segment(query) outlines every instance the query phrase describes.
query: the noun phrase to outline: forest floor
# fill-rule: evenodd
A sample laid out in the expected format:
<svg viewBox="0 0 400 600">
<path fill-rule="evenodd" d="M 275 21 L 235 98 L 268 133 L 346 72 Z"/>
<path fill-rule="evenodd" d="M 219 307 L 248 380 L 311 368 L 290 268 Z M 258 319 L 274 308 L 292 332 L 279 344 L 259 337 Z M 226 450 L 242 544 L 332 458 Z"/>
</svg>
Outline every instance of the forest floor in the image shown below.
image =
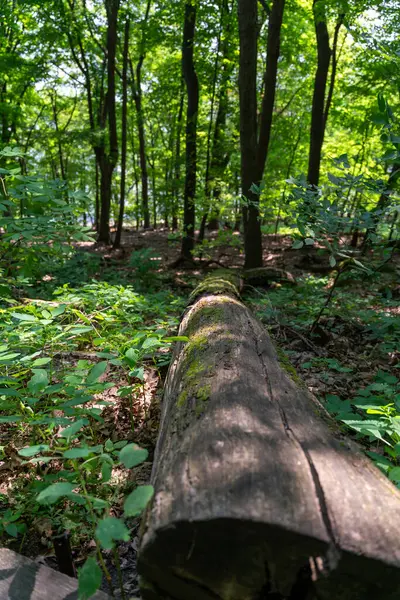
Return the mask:
<svg viewBox="0 0 400 600">
<path fill-rule="evenodd" d="M 316 329 L 311 333 L 312 325 L 327 297 L 333 278 L 328 255 L 316 247 L 303 251 L 292 250 L 290 236 L 263 235 L 264 265 L 291 273 L 296 283 L 274 282 L 262 287 L 244 288 L 244 300 L 261 319 L 307 386 L 325 405 L 328 411 L 345 426 L 346 418 L 364 419 L 362 400 L 385 406 L 392 405 L 400 415 L 400 287 L 399 283 L 400 257 L 395 257 L 383 273 L 367 275 L 359 271 L 343 278 Z M 125 231 L 122 249 L 115 251 L 100 245 L 82 244 L 67 265 L 55 271 L 29 290 L 29 299 L 37 304 L 67 302 L 100 327 L 101 323 L 95 316 L 99 310 L 109 325 L 96 337 L 82 338 L 76 350 L 59 355 L 60 369 L 64 361 L 74 366 L 84 359 L 99 361 L 96 339 L 107 340 L 107 352 L 117 352 L 120 346 L 135 340 L 140 332 L 166 338 L 177 334 L 177 326 L 191 291 L 206 273 L 216 268 L 240 269 L 244 261 L 241 236 L 226 231 L 210 235 L 194 265 L 189 268 L 172 266 L 179 256 L 180 244 L 179 236 L 165 230 L 140 232 Z M 167 370 L 171 344 L 160 344 L 142 358 L 144 373 L 136 395 L 129 401 L 120 391 L 128 382 L 126 373 L 118 364 L 110 366 L 101 379 L 114 383 L 96 396 L 96 402 L 105 401 L 109 404 L 102 411 L 103 423 L 98 426 L 97 443 L 109 440 L 131 440 L 150 451 L 148 461 L 130 471 L 128 478 L 123 473 L 113 472 L 113 481 L 119 490 L 113 504 L 113 511 L 118 516 L 125 490 L 149 482 L 152 458 L 157 438 L 162 390 Z M 4 456 L 0 461 L 0 499 L 21 489 L 19 482 L 26 474 L 14 450 L 25 441 L 16 439 L 14 429 L 0 424 Z M 33 527 L 24 537 L 11 545 L 15 550 L 57 568 L 49 537 L 49 522 L 35 514 L 32 518 Z M 346 427 L 348 434 L 356 438 L 383 471 L 389 471 L 397 457 L 384 455 L 385 444 L 392 441 L 382 428 L 370 434 Z M 136 569 L 137 533 L 132 541 L 118 545 L 125 592 L 129 598 L 139 595 Z M 75 563 L 79 567 L 93 548 L 93 542 L 82 527 L 74 530 L 72 540 Z M 115 598 L 120 598 L 121 594 L 111 552 L 104 556 L 113 578 Z M 138 519 L 130 524 L 135 533 L 138 528 Z"/>
</svg>

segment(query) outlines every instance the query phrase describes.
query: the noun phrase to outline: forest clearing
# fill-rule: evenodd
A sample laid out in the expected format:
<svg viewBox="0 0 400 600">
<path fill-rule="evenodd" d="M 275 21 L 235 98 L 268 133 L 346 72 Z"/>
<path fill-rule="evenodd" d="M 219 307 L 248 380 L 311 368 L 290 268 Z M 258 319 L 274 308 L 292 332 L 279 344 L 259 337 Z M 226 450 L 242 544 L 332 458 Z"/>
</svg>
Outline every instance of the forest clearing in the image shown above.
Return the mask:
<svg viewBox="0 0 400 600">
<path fill-rule="evenodd" d="M 400 9 L 398 0 L 170 0 L 0 0 L 0 600 L 50 599 L 195 600 L 396 600 L 400 593 L 400 235 L 398 181 L 400 160 L 399 99 L 398 93 Z"/>
</svg>

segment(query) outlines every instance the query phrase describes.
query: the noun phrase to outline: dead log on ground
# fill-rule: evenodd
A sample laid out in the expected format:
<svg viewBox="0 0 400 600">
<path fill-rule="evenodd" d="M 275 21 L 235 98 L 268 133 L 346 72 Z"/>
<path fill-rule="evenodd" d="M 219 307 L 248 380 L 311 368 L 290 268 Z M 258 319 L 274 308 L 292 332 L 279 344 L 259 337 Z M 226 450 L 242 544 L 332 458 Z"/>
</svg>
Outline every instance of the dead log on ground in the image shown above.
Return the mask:
<svg viewBox="0 0 400 600">
<path fill-rule="evenodd" d="M 8 549 L 0 548 L 0 600 L 78 600 L 78 583 L 77 579 L 66 576 L 46 566 L 37 563 Z M 111 600 L 110 596 L 98 591 L 92 596 L 92 600 Z"/>
<path fill-rule="evenodd" d="M 275 598 L 295 600 L 396 600 L 400 597 L 400 492 L 339 431 L 324 410 L 284 363 L 280 363 L 275 348 L 261 324 L 240 301 L 232 280 L 215 282 L 215 277 L 200 287 L 182 321 L 179 334 L 189 338 L 189 342 L 177 344 L 165 387 L 161 423 L 152 476 L 156 494 L 144 520 L 139 561 L 143 599 L 150 600 L 264 600 Z"/>
</svg>

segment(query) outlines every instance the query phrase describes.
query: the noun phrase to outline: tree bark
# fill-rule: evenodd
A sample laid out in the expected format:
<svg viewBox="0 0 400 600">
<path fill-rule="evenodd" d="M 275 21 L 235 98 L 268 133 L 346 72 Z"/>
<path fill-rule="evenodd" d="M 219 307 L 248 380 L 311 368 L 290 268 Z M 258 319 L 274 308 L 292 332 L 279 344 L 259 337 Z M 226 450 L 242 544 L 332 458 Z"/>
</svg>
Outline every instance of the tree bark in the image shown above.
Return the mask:
<svg viewBox="0 0 400 600">
<path fill-rule="evenodd" d="M 206 212 L 203 218 L 199 235 L 199 242 L 204 239 L 206 220 L 210 211 L 210 220 L 208 224 L 209 229 L 214 230 L 218 230 L 219 226 L 219 203 L 221 192 L 221 187 L 220 182 L 230 159 L 230 155 L 224 147 L 224 134 L 225 130 L 229 104 L 228 89 L 234 65 L 231 54 L 232 50 L 231 33 L 232 35 L 232 17 L 233 7 L 229 8 L 228 0 L 223 0 L 222 4 L 221 25 L 225 23 L 222 47 L 222 67 L 221 80 L 219 92 L 218 109 L 215 123 L 208 180 L 208 184 L 206 187 Z"/>
<path fill-rule="evenodd" d="M 173 191 L 172 220 L 172 229 L 175 230 L 178 228 L 178 217 L 179 197 L 181 162 L 181 136 L 183 119 L 184 97 L 184 81 L 182 77 L 181 85 L 179 107 L 177 121 L 177 127 L 175 151 L 175 162 L 173 178 Z"/>
<path fill-rule="evenodd" d="M 253 186 L 260 187 L 266 164 L 268 153 L 275 99 L 278 64 L 280 52 L 280 35 L 285 4 L 285 0 L 273 0 L 269 19 L 267 49 L 267 57 L 265 75 L 265 89 L 262 105 L 259 135 L 257 129 L 257 40 L 258 34 L 257 11 L 257 0 L 238 0 L 240 48 L 239 86 L 240 96 L 240 121 L 242 193 L 245 199 L 245 204 L 243 208 L 243 217 L 245 244 L 245 268 L 256 268 L 262 266 L 262 241 L 259 208 L 259 195 Z"/>
<path fill-rule="evenodd" d="M 101 182 L 101 199 L 99 233 L 98 240 L 108 244 L 110 241 L 110 215 L 112 188 L 112 178 L 114 170 L 118 160 L 118 146 L 115 89 L 115 74 L 116 56 L 118 15 L 120 0 L 105 0 L 107 16 L 107 90 L 105 100 L 105 110 L 108 121 L 109 144 L 108 151 L 102 153 L 100 160 Z"/>
<path fill-rule="evenodd" d="M 340 430 L 321 405 L 307 390 L 273 344 L 264 327 L 239 300 L 235 276 L 215 276 L 203 282 L 190 299 L 179 330 L 189 341 L 177 343 L 166 381 L 160 426 L 151 479 L 155 492 L 144 518 L 138 563 L 142 599 L 147 600 L 262 600 L 269 598 L 299 600 L 397 600 L 400 592 L 400 492 Z"/>
<path fill-rule="evenodd" d="M 318 55 L 317 66 L 314 83 L 314 89 L 312 107 L 310 139 L 310 145 L 308 171 L 308 182 L 314 186 L 318 186 L 320 173 L 321 156 L 327 116 L 325 113 L 325 102 L 327 82 L 331 56 L 331 52 L 327 22 L 324 4 L 325 0 L 313 0 L 313 12 L 317 44 L 317 51 Z"/>
<path fill-rule="evenodd" d="M 185 7 L 184 30 L 183 34 L 182 57 L 182 70 L 186 85 L 188 102 L 187 104 L 186 127 L 186 171 L 184 197 L 184 214 L 183 233 L 181 253 L 183 258 L 191 260 L 195 240 L 194 236 L 195 232 L 195 207 L 197 164 L 197 126 L 199 102 L 199 86 L 198 79 L 194 64 L 194 45 L 197 9 L 196 3 L 186 2 Z"/>
<path fill-rule="evenodd" d="M 125 23 L 123 58 L 122 87 L 122 112 L 121 127 L 122 131 L 121 140 L 121 171 L 120 194 L 120 203 L 117 228 L 114 243 L 114 248 L 120 248 L 121 242 L 125 205 L 126 177 L 126 165 L 127 143 L 127 103 L 128 99 L 127 95 L 128 85 L 128 60 L 129 42 L 130 22 L 128 17 Z"/>
<path fill-rule="evenodd" d="M 135 72 L 131 61 L 130 63 L 132 82 L 133 93 L 137 116 L 137 122 L 139 141 L 139 155 L 141 174 L 142 205 L 144 228 L 147 229 L 150 227 L 150 215 L 149 204 L 148 181 L 147 155 L 146 146 L 146 137 L 144 123 L 145 123 L 142 99 L 142 88 L 141 84 L 143 63 L 145 58 L 146 34 L 147 24 L 151 6 L 151 0 L 147 0 L 146 10 L 142 26 L 140 54 Z"/>
</svg>

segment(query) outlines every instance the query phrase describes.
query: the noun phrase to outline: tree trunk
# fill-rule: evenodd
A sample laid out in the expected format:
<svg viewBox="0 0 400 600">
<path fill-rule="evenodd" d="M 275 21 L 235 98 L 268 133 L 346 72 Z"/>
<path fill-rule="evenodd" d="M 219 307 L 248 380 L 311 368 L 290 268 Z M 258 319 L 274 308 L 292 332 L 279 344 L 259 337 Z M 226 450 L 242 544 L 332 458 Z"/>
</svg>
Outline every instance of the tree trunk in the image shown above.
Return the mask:
<svg viewBox="0 0 400 600">
<path fill-rule="evenodd" d="M 175 149 L 175 165 L 173 178 L 173 194 L 172 217 L 172 229 L 175 230 L 178 228 L 178 219 L 177 215 L 179 206 L 179 191 L 180 183 L 181 161 L 181 137 L 183 117 L 184 99 L 184 81 L 182 77 L 181 85 L 180 98 L 177 122 L 176 144 Z"/>
<path fill-rule="evenodd" d="M 151 479 L 155 492 L 144 518 L 138 563 L 142 599 L 147 600 L 262 600 L 269 598 L 299 600 L 397 600 L 400 592 L 400 492 L 343 434 L 319 403 L 305 388 L 278 354 L 264 327 L 239 300 L 234 277 L 215 276 L 203 282 L 193 295 L 178 334 L 189 339 L 176 345 L 165 386 L 160 428 Z"/>
<path fill-rule="evenodd" d="M 210 219 L 207 227 L 212 230 L 218 230 L 219 226 L 219 202 L 221 194 L 221 186 L 220 182 L 223 176 L 229 161 L 230 155 L 225 152 L 223 135 L 224 136 L 229 103 L 228 94 L 228 88 L 234 65 L 234 60 L 231 60 L 232 45 L 231 41 L 232 27 L 232 8 L 230 9 L 228 4 L 228 0 L 223 0 L 222 7 L 222 26 L 225 22 L 225 30 L 222 45 L 222 69 L 217 116 L 216 116 L 212 146 L 211 161 L 209 170 L 208 185 L 206 192 L 208 191 L 208 202 L 206 203 L 207 213 L 203 216 L 202 227 L 199 236 L 200 242 L 204 237 L 206 221 L 209 211 L 210 213 Z"/>
<path fill-rule="evenodd" d="M 273 113 L 275 102 L 278 67 L 278 62 L 280 54 L 280 37 L 285 5 L 285 0 L 274 0 L 269 18 L 266 67 L 264 79 L 265 83 L 265 89 L 261 111 L 260 128 L 257 151 L 257 177 L 256 182 L 259 186 L 262 180 L 266 164 L 268 153 L 271 133 Z"/>
<path fill-rule="evenodd" d="M 211 188 L 211 173 L 212 139 L 212 132 L 214 121 L 214 109 L 215 105 L 217 81 L 220 55 L 221 39 L 224 21 L 224 11 L 226 4 L 225 0 L 222 3 L 222 8 L 220 26 L 217 43 L 217 49 L 215 59 L 212 85 L 211 102 L 211 108 L 210 112 L 207 139 L 206 168 L 205 179 L 205 204 L 203 210 L 203 215 L 201 221 L 198 239 L 199 243 L 203 242 L 205 234 L 205 229 L 210 206 Z"/>
<path fill-rule="evenodd" d="M 243 204 L 243 223 L 245 242 L 246 267 L 254 267 L 261 266 L 262 262 L 261 234 L 258 218 L 259 214 L 258 203 L 258 197 L 250 190 L 256 181 L 257 137 L 257 90 L 256 86 L 257 74 L 257 38 L 258 34 L 257 11 L 257 0 L 238 0 L 238 9 L 240 48 L 239 77 L 240 125 L 241 171 L 241 181 Z M 248 232 L 250 222 L 250 232 L 256 229 L 256 236 L 252 239 Z"/>
<path fill-rule="evenodd" d="M 118 144 L 116 110 L 115 79 L 116 47 L 117 47 L 117 31 L 119 4 L 121 0 L 105 0 L 107 16 L 107 91 L 105 101 L 105 109 L 108 120 L 109 148 L 101 157 L 101 200 L 99 233 L 98 240 L 108 244 L 110 241 L 110 215 L 112 188 L 112 178 L 114 170 L 118 160 Z"/>
<path fill-rule="evenodd" d="M 313 11 L 317 45 L 318 60 L 314 83 L 314 89 L 312 107 L 310 141 L 309 161 L 308 168 L 308 182 L 314 186 L 318 186 L 320 173 L 321 156 L 324 137 L 326 120 L 325 111 L 325 103 L 326 89 L 331 56 L 331 52 L 327 22 L 325 11 L 324 0 L 313 0 Z"/>
<path fill-rule="evenodd" d="M 147 26 L 151 5 L 151 0 L 147 1 L 145 16 L 142 25 L 140 52 L 139 60 L 136 66 L 136 74 L 131 61 L 130 63 L 133 92 L 137 116 L 137 122 L 139 141 L 139 154 L 141 174 L 142 196 L 142 206 L 144 225 L 145 230 L 150 227 L 150 214 L 149 205 L 148 182 L 148 176 L 145 129 L 144 124 L 144 115 L 142 101 L 142 97 L 141 78 L 142 68 L 145 56 L 146 36 Z"/>
<path fill-rule="evenodd" d="M 392 193 L 392 188 L 395 183 L 400 177 L 400 169 L 397 164 L 392 164 L 391 166 L 386 188 L 381 194 L 377 204 L 371 212 L 372 223 L 366 231 L 363 246 L 365 250 L 373 237 L 376 234 L 379 223 L 383 213 L 390 202 L 390 197 Z"/>
<path fill-rule="evenodd" d="M 275 98 L 278 63 L 280 52 L 280 34 L 285 4 L 285 0 L 273 0 L 272 8 L 270 12 L 268 31 L 267 56 L 265 75 L 265 88 L 260 119 L 260 132 L 257 140 L 257 40 L 258 34 L 257 11 L 257 0 L 239 0 L 238 6 L 239 16 L 240 56 L 239 79 L 240 103 L 240 123 L 242 170 L 242 193 L 247 202 L 243 209 L 243 217 L 245 244 L 245 268 L 254 268 L 262 266 L 262 241 L 259 211 L 259 193 L 252 191 L 254 184 L 259 188 L 262 180 L 267 160 Z"/>
<path fill-rule="evenodd" d="M 199 102 L 199 86 L 193 58 L 197 8 L 195 3 L 190 2 L 186 2 L 185 7 L 184 29 L 182 51 L 182 70 L 186 85 L 188 102 L 187 107 L 186 130 L 186 171 L 184 197 L 184 214 L 183 233 L 181 253 L 183 258 L 191 260 L 192 256 L 191 253 L 194 247 L 195 221 L 195 207 L 197 164 L 197 126 Z"/>
<path fill-rule="evenodd" d="M 127 79 L 128 75 L 128 62 L 129 40 L 130 22 L 128 17 L 125 23 L 123 59 L 122 86 L 122 114 L 121 127 L 122 131 L 121 144 L 121 171 L 120 194 L 120 204 L 117 228 L 114 243 L 114 248 L 119 248 L 121 243 L 125 205 L 126 175 L 127 134 L 127 93 L 128 83 Z"/>
<path fill-rule="evenodd" d="M 58 152 L 60 168 L 61 176 L 62 180 L 66 182 L 66 174 L 64 162 L 64 158 L 62 148 L 61 138 L 58 119 L 57 105 L 56 96 L 56 92 L 51 93 L 51 100 L 53 116 L 53 120 L 54 122 L 56 135 Z"/>
</svg>

